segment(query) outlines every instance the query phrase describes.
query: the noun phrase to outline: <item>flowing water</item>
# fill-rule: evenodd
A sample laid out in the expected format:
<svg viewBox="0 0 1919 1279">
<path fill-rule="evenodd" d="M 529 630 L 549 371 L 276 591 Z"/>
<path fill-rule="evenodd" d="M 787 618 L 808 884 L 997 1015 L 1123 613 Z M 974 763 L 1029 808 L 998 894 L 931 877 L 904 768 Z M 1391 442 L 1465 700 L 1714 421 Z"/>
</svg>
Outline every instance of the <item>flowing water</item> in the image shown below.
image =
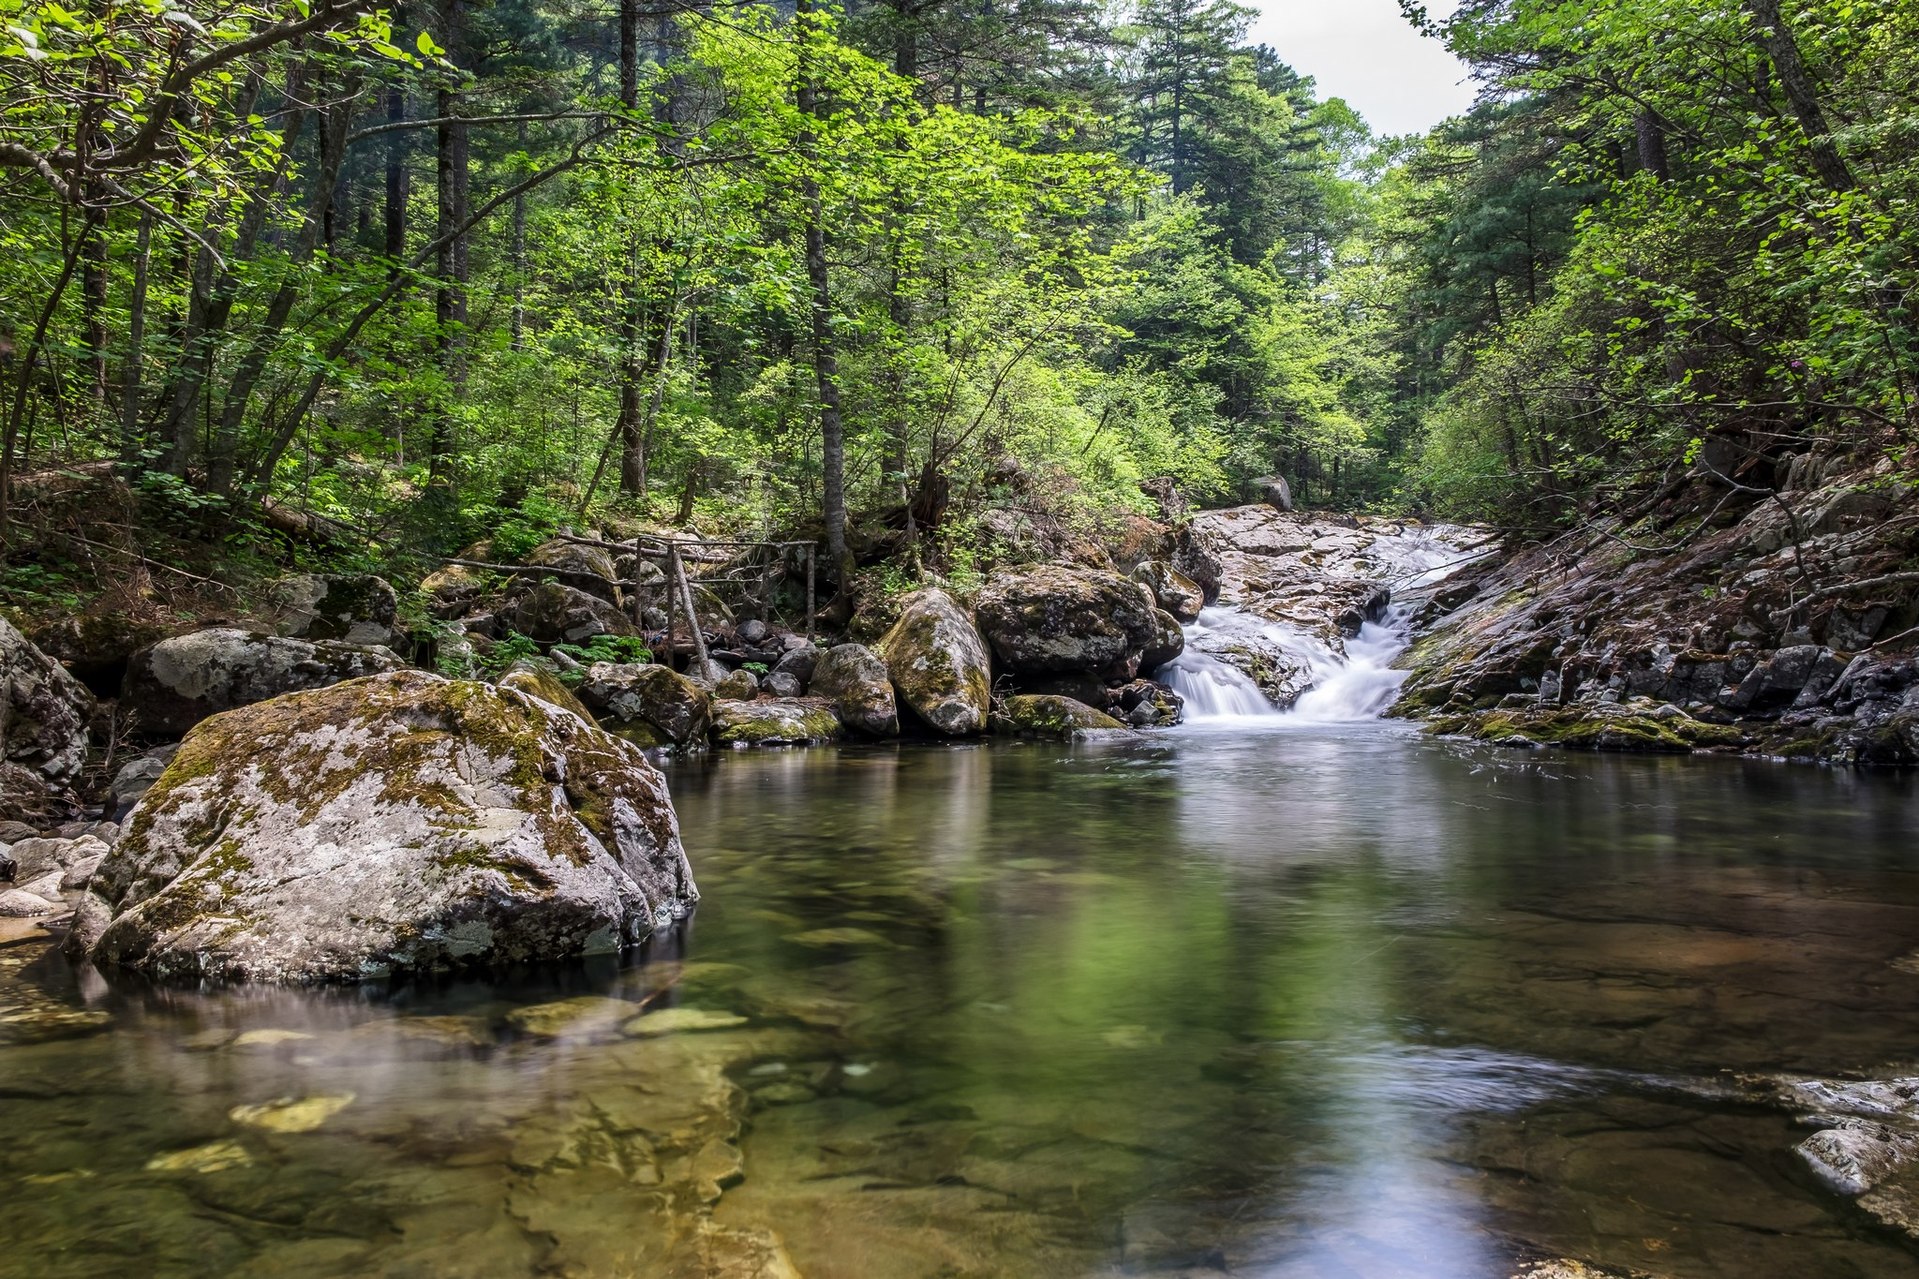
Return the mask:
<svg viewBox="0 0 1919 1279">
<path fill-rule="evenodd" d="M 1363 623 L 1357 636 L 1345 640 L 1342 653 L 1298 629 L 1269 622 L 1230 606 L 1204 608 L 1197 622 L 1185 628 L 1188 646 L 1181 656 L 1154 676 L 1183 697 L 1187 722 L 1194 728 L 1244 730 L 1278 726 L 1267 721 L 1284 720 L 1297 727 L 1371 721 L 1386 712 L 1408 674 L 1391 666 L 1409 641 L 1410 618 L 1405 608 L 1391 607 L 1380 620 Z M 1288 711 L 1278 709 L 1245 672 L 1200 647 L 1205 642 L 1247 640 L 1260 649 L 1283 652 L 1303 663 L 1312 672 L 1313 684 Z"/>
<path fill-rule="evenodd" d="M 725 754 L 669 773 L 706 900 L 685 929 L 639 961 L 498 982 L 333 992 L 147 990 L 74 973 L 17 925 L 0 952 L 0 1275 L 735 1276 L 884 1279 L 944 1276 L 1503 1276 L 1531 1256 L 1569 1255 L 1669 1276 L 1909 1276 L 1919 1259 L 1806 1178 L 1790 1151 L 1804 1130 L 1729 1094 L 1727 1072 L 1876 1070 L 1919 1045 L 1919 793 L 1912 780 L 1738 761 L 1542 756 L 1431 742 L 1392 724 L 1314 726 L 1274 718 L 1269 731 L 1175 732 L 1110 743 Z"/>
</svg>

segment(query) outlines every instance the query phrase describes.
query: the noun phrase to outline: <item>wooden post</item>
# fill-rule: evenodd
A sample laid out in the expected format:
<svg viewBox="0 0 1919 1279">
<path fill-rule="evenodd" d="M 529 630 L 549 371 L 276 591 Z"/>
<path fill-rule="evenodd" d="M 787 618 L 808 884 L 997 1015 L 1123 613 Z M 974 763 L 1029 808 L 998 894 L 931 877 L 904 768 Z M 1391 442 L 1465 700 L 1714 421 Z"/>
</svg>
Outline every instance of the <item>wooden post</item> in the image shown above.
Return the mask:
<svg viewBox="0 0 1919 1279">
<path fill-rule="evenodd" d="M 679 544 L 676 540 L 671 545 L 670 553 L 673 579 L 681 596 L 690 628 L 697 671 L 704 673 L 710 659 L 698 618 L 694 597 L 679 550 Z"/>
<path fill-rule="evenodd" d="M 630 590 L 631 590 L 630 610 L 637 629 L 644 635 L 645 629 L 641 587 L 642 571 L 646 564 L 642 551 L 642 540 L 636 536 L 634 544 L 634 565 Z"/>
<path fill-rule="evenodd" d="M 668 563 L 663 572 L 666 578 L 665 603 L 666 623 L 663 642 L 666 658 L 665 664 L 671 669 L 675 654 L 673 634 L 677 610 L 677 594 L 672 573 L 673 558 L 669 550 Z"/>
<path fill-rule="evenodd" d="M 806 546 L 806 633 L 809 643 L 815 639 L 816 620 L 816 544 L 809 542 Z"/>
</svg>

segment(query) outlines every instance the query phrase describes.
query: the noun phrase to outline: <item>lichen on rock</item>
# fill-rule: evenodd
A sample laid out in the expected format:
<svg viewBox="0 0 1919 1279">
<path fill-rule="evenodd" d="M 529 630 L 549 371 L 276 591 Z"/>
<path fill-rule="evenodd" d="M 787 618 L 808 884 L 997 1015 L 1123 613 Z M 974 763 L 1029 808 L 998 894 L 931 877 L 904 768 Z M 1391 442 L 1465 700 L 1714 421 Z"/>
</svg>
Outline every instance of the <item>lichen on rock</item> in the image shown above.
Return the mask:
<svg viewBox="0 0 1919 1279">
<path fill-rule="evenodd" d="M 297 693 L 219 715 L 198 725 L 135 812 L 127 832 L 94 875 L 69 944 L 101 964 L 139 969 L 156 976 L 296 982 L 353 981 L 403 973 L 574 957 L 629 946 L 688 909 L 697 896 L 662 777 L 636 748 L 517 690 L 403 671 Z"/>
<path fill-rule="evenodd" d="M 1090 732 L 1124 730 L 1126 726 L 1114 718 L 1071 698 L 1055 695 L 1016 695 L 1005 699 L 994 722 L 995 730 L 1004 735 L 1062 740 L 1068 740 Z"/>
<path fill-rule="evenodd" d="M 898 696 L 918 719 L 938 734 L 952 737 L 975 736 L 988 728 L 991 690 L 990 658 L 972 617 L 947 592 L 929 587 L 903 599 L 898 620 L 875 647 Z"/>
</svg>

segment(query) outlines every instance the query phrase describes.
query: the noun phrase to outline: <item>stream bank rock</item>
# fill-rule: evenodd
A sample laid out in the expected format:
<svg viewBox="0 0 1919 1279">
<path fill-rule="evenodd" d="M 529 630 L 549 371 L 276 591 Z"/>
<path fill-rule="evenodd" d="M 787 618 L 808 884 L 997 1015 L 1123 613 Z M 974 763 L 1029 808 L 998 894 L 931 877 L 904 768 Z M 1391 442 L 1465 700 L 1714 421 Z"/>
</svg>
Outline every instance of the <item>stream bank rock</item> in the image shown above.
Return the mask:
<svg viewBox="0 0 1919 1279">
<path fill-rule="evenodd" d="M 521 661 L 508 668 L 497 682 L 500 687 L 515 689 L 557 708 L 575 714 L 590 725 L 597 725 L 597 720 L 581 701 L 554 672 L 528 661 Z"/>
<path fill-rule="evenodd" d="M 1431 594 L 1419 618 L 1425 632 L 1407 657 L 1412 672 L 1395 713 L 1435 720 L 1442 730 L 1500 740 L 1514 718 L 1597 735 L 1622 712 L 1717 727 L 1717 732 L 1683 732 L 1688 747 L 1868 766 L 1919 766 L 1919 578 L 1908 570 L 1919 554 L 1919 527 L 1894 516 L 1910 508 L 1913 492 L 1887 465 L 1833 472 L 1839 461 L 1801 455 L 1773 469 L 1777 491 L 1727 496 L 1719 485 L 1677 494 L 1641 528 L 1604 520 L 1553 542 L 1479 563 Z M 1710 526 L 1668 537 L 1704 510 L 1724 508 Z"/>
<path fill-rule="evenodd" d="M 971 616 L 946 591 L 930 588 L 913 593 L 903 601 L 898 621 L 878 643 L 877 650 L 898 696 L 921 722 L 940 735 L 951 737 L 975 736 L 987 730 L 990 710 L 991 682 L 990 661 L 985 644 Z"/>
<path fill-rule="evenodd" d="M 281 580 L 273 591 L 280 615 L 276 630 L 282 635 L 297 638 L 339 640 L 350 644 L 389 646 L 396 641 L 397 594 L 387 581 L 372 574 L 305 574 Z"/>
<path fill-rule="evenodd" d="M 596 663 L 589 667 L 579 690 L 580 700 L 598 716 L 603 726 L 642 746 L 674 746 L 686 748 L 704 745 L 712 717 L 712 696 L 693 680 L 657 663 Z"/>
<path fill-rule="evenodd" d="M 976 603 L 979 628 L 1005 666 L 1019 676 L 1083 672 L 1105 679 L 1126 680 L 1138 674 L 1142 654 L 1161 637 L 1152 596 L 1142 585 L 1110 571 L 1044 563 L 996 572 L 980 592 Z"/>
<path fill-rule="evenodd" d="M 871 737 L 893 737 L 899 733 L 899 721 L 893 686 L 886 663 L 865 645 L 850 643 L 837 646 L 818 656 L 808 689 L 810 696 L 830 702 L 839 720 L 849 729 Z"/>
<path fill-rule="evenodd" d="M 843 727 L 831 702 L 810 697 L 791 699 L 766 698 L 755 701 L 718 701 L 713 704 L 712 737 L 716 746 L 737 748 L 811 745 L 834 741 L 843 736 Z"/>
<path fill-rule="evenodd" d="M 1122 730 L 1127 726 L 1106 714 L 1071 698 L 1062 696 L 1021 694 L 1006 698 L 994 723 L 996 729 L 1001 735 L 1058 740 L 1069 740 L 1089 732 Z"/>
<path fill-rule="evenodd" d="M 499 616 L 510 628 L 542 644 L 569 643 L 578 644 L 602 634 L 629 635 L 637 633 L 633 623 L 619 607 L 595 594 L 558 581 L 544 581 L 536 584 L 509 600 Z"/>
<path fill-rule="evenodd" d="M 232 628 L 215 628 L 166 639 L 136 654 L 130 663 L 121 696 L 129 730 L 137 737 L 175 739 L 211 715 L 292 692 L 315 689 L 358 678 L 403 669 L 406 664 L 389 649 L 259 634 Z"/>
<path fill-rule="evenodd" d="M 1134 570 L 1133 577 L 1153 594 L 1157 606 L 1183 624 L 1195 622 L 1206 602 L 1204 588 L 1166 561 L 1156 560 L 1143 563 Z"/>
<path fill-rule="evenodd" d="M 68 945 L 104 966 L 131 968 L 164 979 L 348 982 L 406 973 L 560 959 L 619 950 L 687 911 L 697 896 L 663 778 L 638 749 L 518 691 L 405 670 L 299 693 L 222 714 L 196 727 L 134 814 L 128 830 L 92 878 Z"/>
<path fill-rule="evenodd" d="M 0 617 L 0 815 L 15 819 L 27 816 L 45 817 L 71 806 L 70 788 L 85 763 L 93 697 L 77 679 L 6 621 Z"/>
</svg>

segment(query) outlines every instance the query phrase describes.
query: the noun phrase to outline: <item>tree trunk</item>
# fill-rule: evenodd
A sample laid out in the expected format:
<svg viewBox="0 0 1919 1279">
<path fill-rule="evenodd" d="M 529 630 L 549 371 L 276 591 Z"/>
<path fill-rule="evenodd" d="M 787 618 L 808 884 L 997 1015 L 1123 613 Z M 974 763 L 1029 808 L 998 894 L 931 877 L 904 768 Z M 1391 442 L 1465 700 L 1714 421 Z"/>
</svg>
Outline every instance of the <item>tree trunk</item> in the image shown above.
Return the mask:
<svg viewBox="0 0 1919 1279">
<path fill-rule="evenodd" d="M 467 268 L 468 264 L 467 236 L 455 233 L 467 220 L 469 147 L 467 126 L 456 118 L 463 105 L 460 95 L 443 88 L 437 95 L 438 116 L 445 122 L 436 127 L 437 235 L 440 241 L 436 254 L 436 318 L 438 351 L 449 396 L 434 415 L 434 430 L 429 442 L 429 472 L 434 483 L 447 482 L 453 449 L 453 413 L 466 381 Z M 445 0 L 443 12 L 444 44 L 456 62 L 463 42 L 465 0 Z"/>
<path fill-rule="evenodd" d="M 838 573 L 842 599 L 852 577 L 847 545 L 844 482 L 844 437 L 836 350 L 832 332 L 832 299 L 824 239 L 822 195 L 817 176 L 818 137 L 811 125 L 803 125 L 797 140 L 802 160 L 801 192 L 803 205 L 804 258 L 811 292 L 811 329 L 814 367 L 820 411 L 822 450 L 822 515 L 829 558 Z M 796 104 L 803 119 L 816 121 L 822 115 L 809 54 L 814 32 L 812 0 L 798 0 L 796 12 L 800 45 Z"/>
<path fill-rule="evenodd" d="M 1650 110 L 1642 110 L 1635 119 L 1636 146 L 1640 168 L 1662 183 L 1670 180 L 1670 171 L 1663 126 L 1658 117 Z"/>
<path fill-rule="evenodd" d="M 384 252 L 390 263 L 389 272 L 396 275 L 405 256 L 406 238 L 406 208 L 409 195 L 409 172 L 406 161 L 408 147 L 406 130 L 396 129 L 387 135 L 385 162 Z M 386 89 L 386 119 L 391 124 L 404 123 L 408 117 L 405 87 L 395 84 Z"/>
<path fill-rule="evenodd" d="M 642 413 L 644 361 L 637 250 L 629 245 L 628 268 L 621 289 L 618 335 L 619 364 L 618 409 L 615 431 L 621 452 L 620 494 L 634 499 L 643 496 L 647 479 Z M 618 14 L 620 93 L 621 104 L 631 110 L 638 107 L 640 0 L 620 0 Z"/>
<path fill-rule="evenodd" d="M 1783 19 L 1779 0 L 1746 0 L 1746 8 L 1755 21 L 1757 38 L 1767 54 L 1794 115 L 1807 138 L 1815 172 L 1834 192 L 1845 192 L 1856 185 L 1854 177 L 1830 136 L 1830 129 L 1811 76 L 1802 59 L 1795 39 Z"/>
</svg>

